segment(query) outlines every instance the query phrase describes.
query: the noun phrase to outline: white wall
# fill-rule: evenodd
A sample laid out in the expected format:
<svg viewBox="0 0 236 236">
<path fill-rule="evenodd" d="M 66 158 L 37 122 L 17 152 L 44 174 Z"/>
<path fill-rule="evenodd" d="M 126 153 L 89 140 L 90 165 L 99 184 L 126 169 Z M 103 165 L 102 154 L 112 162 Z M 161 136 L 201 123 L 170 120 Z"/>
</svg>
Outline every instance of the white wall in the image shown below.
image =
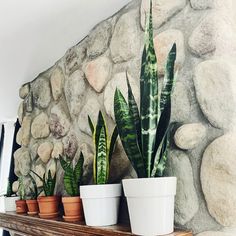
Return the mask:
<svg viewBox="0 0 236 236">
<path fill-rule="evenodd" d="M 87 35 L 90 29 L 99 22 L 113 14 L 131 0 L 37 0 L 0 0 L 0 121 L 15 118 L 19 103 L 18 92 L 19 87 L 24 83 L 33 79 L 41 72 L 54 64 L 59 58 L 63 56 L 66 50 L 78 42 Z"/>
</svg>

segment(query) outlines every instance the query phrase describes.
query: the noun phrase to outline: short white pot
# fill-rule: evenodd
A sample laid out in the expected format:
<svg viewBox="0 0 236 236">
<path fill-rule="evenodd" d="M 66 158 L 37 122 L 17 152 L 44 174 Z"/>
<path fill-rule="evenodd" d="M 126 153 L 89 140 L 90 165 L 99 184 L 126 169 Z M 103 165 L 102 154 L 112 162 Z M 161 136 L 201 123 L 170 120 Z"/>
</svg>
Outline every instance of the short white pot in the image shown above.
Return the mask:
<svg viewBox="0 0 236 236">
<path fill-rule="evenodd" d="M 146 235 L 150 236 L 157 235 L 163 235 L 172 233 L 174 230 L 174 203 L 176 191 L 176 184 L 177 180 L 176 177 L 162 177 L 160 178 L 152 178 L 130 179 L 125 179 L 122 181 L 125 195 L 127 199 L 129 213 L 132 233 L 139 235 Z"/>
<path fill-rule="evenodd" d="M 20 197 L 16 196 L 14 197 L 4 197 L 4 210 L 5 212 L 16 211 L 16 205 L 15 201 L 20 199 L 18 198 Z"/>
<path fill-rule="evenodd" d="M 119 207 L 121 192 L 121 184 L 107 184 L 105 185 L 94 185 L 80 186 L 80 198 L 81 196 L 84 211 L 85 219 L 86 224 L 90 226 L 104 226 L 117 224 L 118 217 Z"/>
</svg>

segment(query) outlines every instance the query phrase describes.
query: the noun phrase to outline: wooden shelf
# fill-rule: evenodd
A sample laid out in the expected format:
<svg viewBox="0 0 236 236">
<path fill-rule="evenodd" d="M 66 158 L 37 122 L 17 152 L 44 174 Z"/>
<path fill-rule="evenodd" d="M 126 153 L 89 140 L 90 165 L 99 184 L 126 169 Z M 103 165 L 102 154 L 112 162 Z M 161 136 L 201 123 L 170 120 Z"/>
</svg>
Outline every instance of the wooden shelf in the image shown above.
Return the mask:
<svg viewBox="0 0 236 236">
<path fill-rule="evenodd" d="M 80 236 L 90 236 L 94 235 L 99 236 L 123 236 L 132 235 L 130 232 L 130 228 L 127 226 L 118 225 L 106 227 L 94 227 L 86 226 L 83 222 L 73 223 L 69 223 L 65 222 L 60 218 L 53 220 L 49 220 L 41 219 L 36 216 L 20 215 L 13 212 L 9 212 L 7 213 L 0 213 L 0 227 L 10 231 L 14 232 L 18 235 L 29 236 L 63 236 L 67 235 Z M 186 232 L 178 230 L 167 236 L 192 236 L 192 232 Z"/>
</svg>

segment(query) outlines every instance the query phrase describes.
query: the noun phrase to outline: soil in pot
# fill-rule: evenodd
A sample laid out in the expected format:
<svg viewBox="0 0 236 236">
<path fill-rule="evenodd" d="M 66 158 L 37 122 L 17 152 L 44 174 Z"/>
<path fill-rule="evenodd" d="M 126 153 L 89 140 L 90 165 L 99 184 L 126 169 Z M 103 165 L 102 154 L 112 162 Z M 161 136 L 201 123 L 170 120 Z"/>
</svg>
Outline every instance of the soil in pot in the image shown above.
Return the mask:
<svg viewBox="0 0 236 236">
<path fill-rule="evenodd" d="M 15 201 L 16 205 L 16 213 L 21 214 L 27 213 L 27 209 L 28 211 L 27 206 L 27 205 L 25 200 L 17 200 Z"/>
<path fill-rule="evenodd" d="M 62 202 L 64 207 L 64 211 L 65 215 L 63 216 L 64 220 L 69 222 L 82 221 L 84 220 L 84 216 L 83 212 L 82 201 L 80 197 L 78 196 L 74 197 L 64 197 L 62 198 Z"/>
<path fill-rule="evenodd" d="M 40 218 L 45 218 L 47 219 L 52 218 L 56 218 L 58 216 L 59 212 L 59 197 L 57 196 L 41 196 L 36 200 L 38 201 L 39 209 L 39 214 Z"/>
<path fill-rule="evenodd" d="M 31 215 L 37 215 L 39 211 L 38 203 L 37 200 L 26 200 L 26 202 L 28 209 L 28 214 Z"/>
</svg>

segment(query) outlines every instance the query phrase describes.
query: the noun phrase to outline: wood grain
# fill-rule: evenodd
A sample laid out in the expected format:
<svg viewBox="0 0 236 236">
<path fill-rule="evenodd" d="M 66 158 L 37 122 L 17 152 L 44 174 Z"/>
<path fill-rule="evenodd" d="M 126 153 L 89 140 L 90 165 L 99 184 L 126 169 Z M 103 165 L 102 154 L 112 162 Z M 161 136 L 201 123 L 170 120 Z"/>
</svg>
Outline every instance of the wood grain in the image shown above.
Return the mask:
<svg viewBox="0 0 236 236">
<path fill-rule="evenodd" d="M 130 231 L 130 227 L 122 225 L 118 225 L 106 227 L 94 227 L 86 226 L 83 222 L 73 223 L 69 223 L 65 222 L 60 218 L 53 220 L 49 220 L 41 219 L 36 216 L 21 215 L 14 213 L 8 212 L 10 213 L 0 213 L 0 227 L 10 231 L 14 232 L 18 235 L 27 236 L 63 236 L 67 235 L 78 236 L 122 236 L 133 235 Z M 167 236 L 192 236 L 192 232 L 186 232 L 177 230 L 173 233 Z"/>
</svg>

